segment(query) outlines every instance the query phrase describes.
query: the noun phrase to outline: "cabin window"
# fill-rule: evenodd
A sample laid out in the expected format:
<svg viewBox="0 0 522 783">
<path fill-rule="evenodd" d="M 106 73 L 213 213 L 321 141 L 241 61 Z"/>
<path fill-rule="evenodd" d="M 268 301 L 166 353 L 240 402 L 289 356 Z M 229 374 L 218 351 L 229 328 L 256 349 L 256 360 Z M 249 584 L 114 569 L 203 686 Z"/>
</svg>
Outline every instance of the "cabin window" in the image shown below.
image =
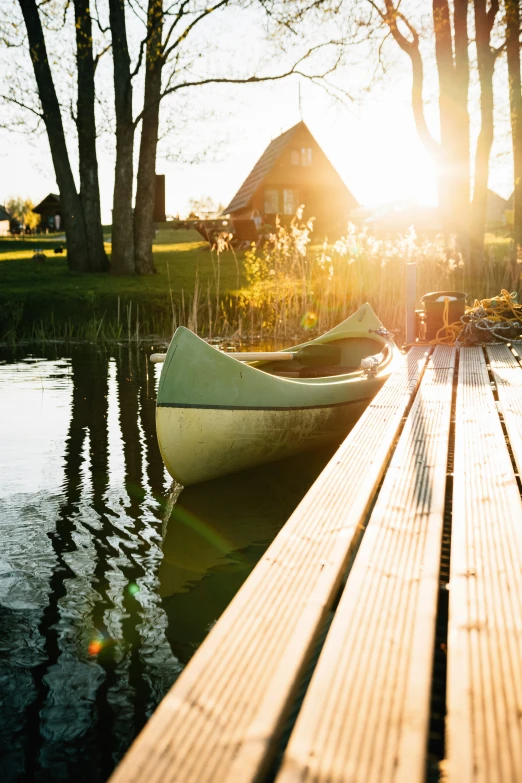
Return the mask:
<svg viewBox="0 0 522 783">
<path fill-rule="evenodd" d="M 264 212 L 267 214 L 275 214 L 280 212 L 279 204 L 279 191 L 276 189 L 265 189 L 264 194 Z"/>
<path fill-rule="evenodd" d="M 312 148 L 301 148 L 301 164 L 303 167 L 312 165 Z"/>
<path fill-rule="evenodd" d="M 297 200 L 295 191 L 291 189 L 284 189 L 283 194 L 283 211 L 285 215 L 294 215 L 296 211 L 297 205 Z"/>
<path fill-rule="evenodd" d="M 291 165 L 299 166 L 300 164 L 300 151 L 297 149 L 292 149 L 290 153 L 290 159 Z"/>
</svg>

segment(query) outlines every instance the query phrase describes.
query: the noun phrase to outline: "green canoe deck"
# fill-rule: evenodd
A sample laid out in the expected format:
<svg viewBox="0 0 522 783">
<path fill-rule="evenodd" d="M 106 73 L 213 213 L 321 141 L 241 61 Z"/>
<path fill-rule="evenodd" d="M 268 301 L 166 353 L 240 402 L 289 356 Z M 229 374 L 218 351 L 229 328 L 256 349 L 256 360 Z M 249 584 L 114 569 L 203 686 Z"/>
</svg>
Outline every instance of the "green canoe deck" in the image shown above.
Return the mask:
<svg viewBox="0 0 522 783">
<path fill-rule="evenodd" d="M 522 779 L 522 510 L 519 476 L 522 453 L 522 349 L 502 347 L 456 349 L 439 346 L 432 351 L 415 346 L 381 389 L 208 636 L 114 773 L 112 783 L 267 781 L 286 783 L 307 781 L 419 783 L 428 780 L 504 782 Z"/>
</svg>

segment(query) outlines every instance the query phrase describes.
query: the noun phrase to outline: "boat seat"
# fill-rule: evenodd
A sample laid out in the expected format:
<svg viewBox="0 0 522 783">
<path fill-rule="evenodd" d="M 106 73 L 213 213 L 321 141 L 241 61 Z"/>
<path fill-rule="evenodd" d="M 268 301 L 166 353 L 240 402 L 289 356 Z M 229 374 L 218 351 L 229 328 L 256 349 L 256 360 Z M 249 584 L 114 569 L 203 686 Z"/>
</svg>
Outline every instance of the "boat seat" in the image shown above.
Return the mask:
<svg viewBox="0 0 522 783">
<path fill-rule="evenodd" d="M 315 378 L 349 374 L 350 373 L 355 372 L 360 369 L 360 367 L 352 366 L 317 366 L 313 367 L 304 367 L 299 370 L 299 378 Z"/>
</svg>

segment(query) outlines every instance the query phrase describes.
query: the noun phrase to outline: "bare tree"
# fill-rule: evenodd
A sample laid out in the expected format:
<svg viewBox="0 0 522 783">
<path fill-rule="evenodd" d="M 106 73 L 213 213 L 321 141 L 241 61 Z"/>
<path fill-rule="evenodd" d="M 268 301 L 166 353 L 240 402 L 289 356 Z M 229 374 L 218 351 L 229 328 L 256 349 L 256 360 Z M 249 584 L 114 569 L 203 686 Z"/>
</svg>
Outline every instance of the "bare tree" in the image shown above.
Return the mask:
<svg viewBox="0 0 522 783">
<path fill-rule="evenodd" d="M 462 253 L 467 256 L 469 245 L 470 158 L 468 100 L 469 76 L 467 0 L 454 0 L 453 14 L 451 14 L 448 0 L 432 0 L 432 13 L 439 92 L 440 142 L 435 139 L 429 130 L 426 118 L 423 94 L 424 82 L 424 69 L 420 46 L 420 36 L 412 21 L 407 18 L 400 8 L 400 4 L 394 0 L 367 0 L 389 30 L 393 38 L 410 60 L 412 69 L 412 108 L 419 137 L 436 163 L 439 208 L 445 235 L 457 235 Z"/>
<path fill-rule="evenodd" d="M 77 84 L 78 94 L 76 119 L 78 139 L 80 188 L 80 197 L 85 225 L 89 259 L 89 271 L 94 272 L 107 271 L 109 266 L 104 247 L 101 213 L 96 144 L 95 93 L 95 69 L 96 65 L 93 54 L 92 23 L 88 0 L 74 0 L 76 41 Z"/>
<path fill-rule="evenodd" d="M 413 115 L 420 140 L 433 159 L 436 166 L 439 209 L 445 236 L 457 236 L 460 250 L 469 261 L 471 270 L 477 272 L 483 259 L 490 156 L 494 133 L 493 77 L 496 60 L 504 49 L 503 45 L 494 48 L 492 41 L 495 23 L 499 12 L 499 0 L 473 0 L 476 56 L 480 94 L 480 131 L 475 154 L 473 200 L 470 206 L 471 182 L 470 157 L 470 117 L 468 107 L 470 76 L 468 0 L 431 0 L 431 22 L 428 34 L 420 27 L 424 5 L 411 6 L 408 14 L 400 0 L 360 0 L 354 3 L 343 0 L 303 0 L 302 15 L 306 16 L 320 8 L 338 14 L 342 5 L 359 9 L 359 23 L 345 33 L 343 46 L 358 44 L 357 33 L 362 28 L 375 34 L 379 22 L 386 34 L 374 51 L 375 60 L 379 60 L 386 37 L 391 36 L 410 61 L 412 73 L 412 87 L 411 96 Z M 427 37 L 433 40 L 438 82 L 439 138 L 435 138 L 428 126 L 424 93 L 425 70 L 421 45 Z M 519 69 L 512 82 L 517 85 L 520 96 L 520 64 L 518 42 L 519 20 L 512 25 L 516 30 L 513 59 Z M 295 31 L 295 13 L 284 18 L 284 24 Z M 519 4 L 514 0 L 505 0 L 512 5 L 519 14 Z M 274 8 L 278 0 L 263 0 Z"/>
<path fill-rule="evenodd" d="M 51 72 L 42 25 L 36 0 L 19 0 L 26 28 L 30 53 L 41 106 L 41 115 L 45 124 L 62 204 L 67 241 L 69 269 L 87 273 L 90 269 L 90 262 L 86 228 L 80 196 L 77 190 L 69 158 L 60 108 Z"/>
<path fill-rule="evenodd" d="M 471 209 L 470 237 L 471 241 L 471 268 L 478 271 L 483 261 L 486 220 L 490 155 L 494 137 L 494 108 L 493 77 L 496 60 L 504 47 L 493 48 L 491 44 L 491 36 L 496 17 L 499 11 L 499 1 L 494 0 L 488 5 L 487 0 L 474 0 L 475 33 L 480 92 L 481 125 L 476 149 L 473 197 Z"/>
<path fill-rule="evenodd" d="M 212 84 L 227 84 L 242 85 L 282 79 L 296 74 L 320 81 L 337 66 L 338 58 L 328 64 L 314 65 L 305 71 L 306 66 L 321 49 L 335 50 L 336 42 L 311 46 L 294 58 L 293 63 L 275 73 L 268 74 L 250 73 L 243 75 L 228 75 L 225 65 L 221 74 L 195 75 L 194 60 L 198 60 L 199 52 L 195 51 L 193 40 L 198 30 L 212 15 L 229 8 L 239 13 L 242 8 L 241 0 L 217 0 L 213 6 L 202 0 L 176 0 L 166 7 L 161 0 L 148 0 L 146 11 L 146 32 L 140 44 L 136 65 L 132 68 L 125 28 L 123 0 L 110 0 L 110 20 L 113 45 L 117 130 L 117 147 L 115 201 L 113 215 L 113 240 L 118 237 L 117 244 L 113 245 L 112 272 L 119 274 L 149 274 L 155 272 L 152 249 L 155 184 L 155 172 L 161 103 L 167 97 L 181 91 Z M 141 132 L 132 238 L 126 227 L 131 208 L 129 201 L 132 190 L 128 185 L 132 164 L 132 136 L 130 115 L 133 79 L 142 67 L 144 71 L 144 88 L 142 108 L 132 122 L 135 131 L 141 124 Z M 255 5 L 264 11 L 264 4 L 256 1 Z M 134 250 L 134 265 L 130 262 Z"/>
<path fill-rule="evenodd" d="M 169 53 L 167 52 L 168 40 L 164 43 L 163 38 L 164 16 L 163 0 L 148 0 L 144 96 L 141 120 L 141 134 L 137 180 L 134 232 L 136 271 L 140 274 L 149 274 L 155 272 L 152 249 L 153 231 L 153 217 L 155 198 L 155 173 L 159 123 L 159 117 L 162 86 L 162 70 Z M 188 3 L 182 0 L 177 15 L 181 18 Z"/>
<path fill-rule="evenodd" d="M 282 27 L 296 34 L 300 22 L 321 12 L 325 15 L 338 15 L 342 32 L 340 45 L 345 48 L 368 47 L 368 39 L 373 43 L 368 60 L 384 71 L 386 67 L 383 52 L 388 38 L 393 39 L 403 53 L 409 58 L 412 76 L 411 99 L 413 115 L 419 138 L 435 163 L 439 208 L 444 233 L 448 237 L 456 235 L 462 252 L 467 256 L 469 245 L 470 178 L 470 122 L 468 108 L 470 69 L 468 50 L 468 0 L 454 0 L 450 7 L 450 0 L 434 0 L 429 4 L 409 5 L 410 14 L 400 0 L 299 0 L 300 11 L 296 14 L 294 2 L 286 3 L 287 15 L 278 14 L 278 0 L 262 0 L 271 5 L 271 10 L 279 19 Z M 421 45 L 426 37 L 433 41 L 438 81 L 439 139 L 433 134 L 427 122 L 425 95 L 425 64 Z M 426 8 L 431 8 L 431 22 L 428 35 L 422 27 Z"/>
<path fill-rule="evenodd" d="M 77 127 L 79 162 L 79 190 L 76 185 L 67 147 L 62 111 L 49 61 L 42 18 L 45 10 L 33 0 L 18 0 L 25 24 L 28 47 L 38 92 L 38 103 L 30 104 L 27 93 L 31 93 L 30 87 L 21 95 L 15 93 L 7 98 L 20 107 L 31 112 L 43 121 L 46 129 L 63 211 L 68 251 L 68 265 L 71 270 L 83 272 L 99 272 L 108 270 L 108 260 L 105 254 L 102 231 L 96 148 L 95 100 L 94 77 L 97 61 L 93 54 L 91 18 L 87 0 L 74 0 L 75 21 L 77 89 L 76 110 L 70 109 Z M 64 8 L 63 22 L 64 26 L 68 7 L 68 3 Z"/>
<path fill-rule="evenodd" d="M 519 0 L 505 0 L 506 45 L 508 66 L 509 92 L 514 170 L 514 235 L 517 257 L 520 258 L 522 254 L 522 97 L 521 78 L 520 45 L 521 17 Z"/>
<path fill-rule="evenodd" d="M 109 0 L 109 14 L 112 44 L 115 116 L 116 120 L 116 152 L 112 223 L 112 244 L 111 271 L 115 274 L 134 274 L 135 267 L 133 209 L 133 158 L 135 125 L 133 117 L 133 89 L 130 57 L 127 36 L 125 12 L 125 0 Z"/>
</svg>

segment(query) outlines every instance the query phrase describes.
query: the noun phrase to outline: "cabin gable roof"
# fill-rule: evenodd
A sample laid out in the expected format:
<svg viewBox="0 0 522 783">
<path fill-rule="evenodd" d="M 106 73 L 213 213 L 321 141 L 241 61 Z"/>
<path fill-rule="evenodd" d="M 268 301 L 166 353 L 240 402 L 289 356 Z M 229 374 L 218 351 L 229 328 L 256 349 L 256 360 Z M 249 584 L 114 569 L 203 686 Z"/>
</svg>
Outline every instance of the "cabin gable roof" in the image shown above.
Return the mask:
<svg viewBox="0 0 522 783">
<path fill-rule="evenodd" d="M 38 205 L 34 207 L 32 211 L 37 214 L 46 214 L 49 210 L 54 208 L 61 209 L 60 198 L 59 194 L 49 193 Z"/>
<path fill-rule="evenodd" d="M 294 140 L 301 146 L 306 143 L 316 148 L 324 162 L 330 171 L 329 179 L 337 185 L 343 188 L 355 207 L 357 202 L 348 189 L 335 168 L 331 163 L 303 121 L 297 124 L 279 136 L 270 143 L 222 214 L 234 213 L 249 207 L 255 194 L 264 183 L 269 184 L 274 177 L 276 181 L 281 177 L 275 170 L 276 163 L 280 162 L 285 151 Z M 298 183 L 303 173 L 311 171 L 308 167 L 300 171 L 301 167 L 295 167 L 292 178 Z M 314 161 L 316 166 L 317 158 L 314 152 Z M 293 185 L 290 180 L 287 185 Z"/>
<path fill-rule="evenodd" d="M 224 211 L 224 213 L 233 212 L 243 208 L 247 207 L 252 197 L 265 178 L 270 172 L 273 166 L 287 145 L 295 134 L 301 123 L 298 123 L 275 139 L 270 143 L 240 188 Z"/>
</svg>

